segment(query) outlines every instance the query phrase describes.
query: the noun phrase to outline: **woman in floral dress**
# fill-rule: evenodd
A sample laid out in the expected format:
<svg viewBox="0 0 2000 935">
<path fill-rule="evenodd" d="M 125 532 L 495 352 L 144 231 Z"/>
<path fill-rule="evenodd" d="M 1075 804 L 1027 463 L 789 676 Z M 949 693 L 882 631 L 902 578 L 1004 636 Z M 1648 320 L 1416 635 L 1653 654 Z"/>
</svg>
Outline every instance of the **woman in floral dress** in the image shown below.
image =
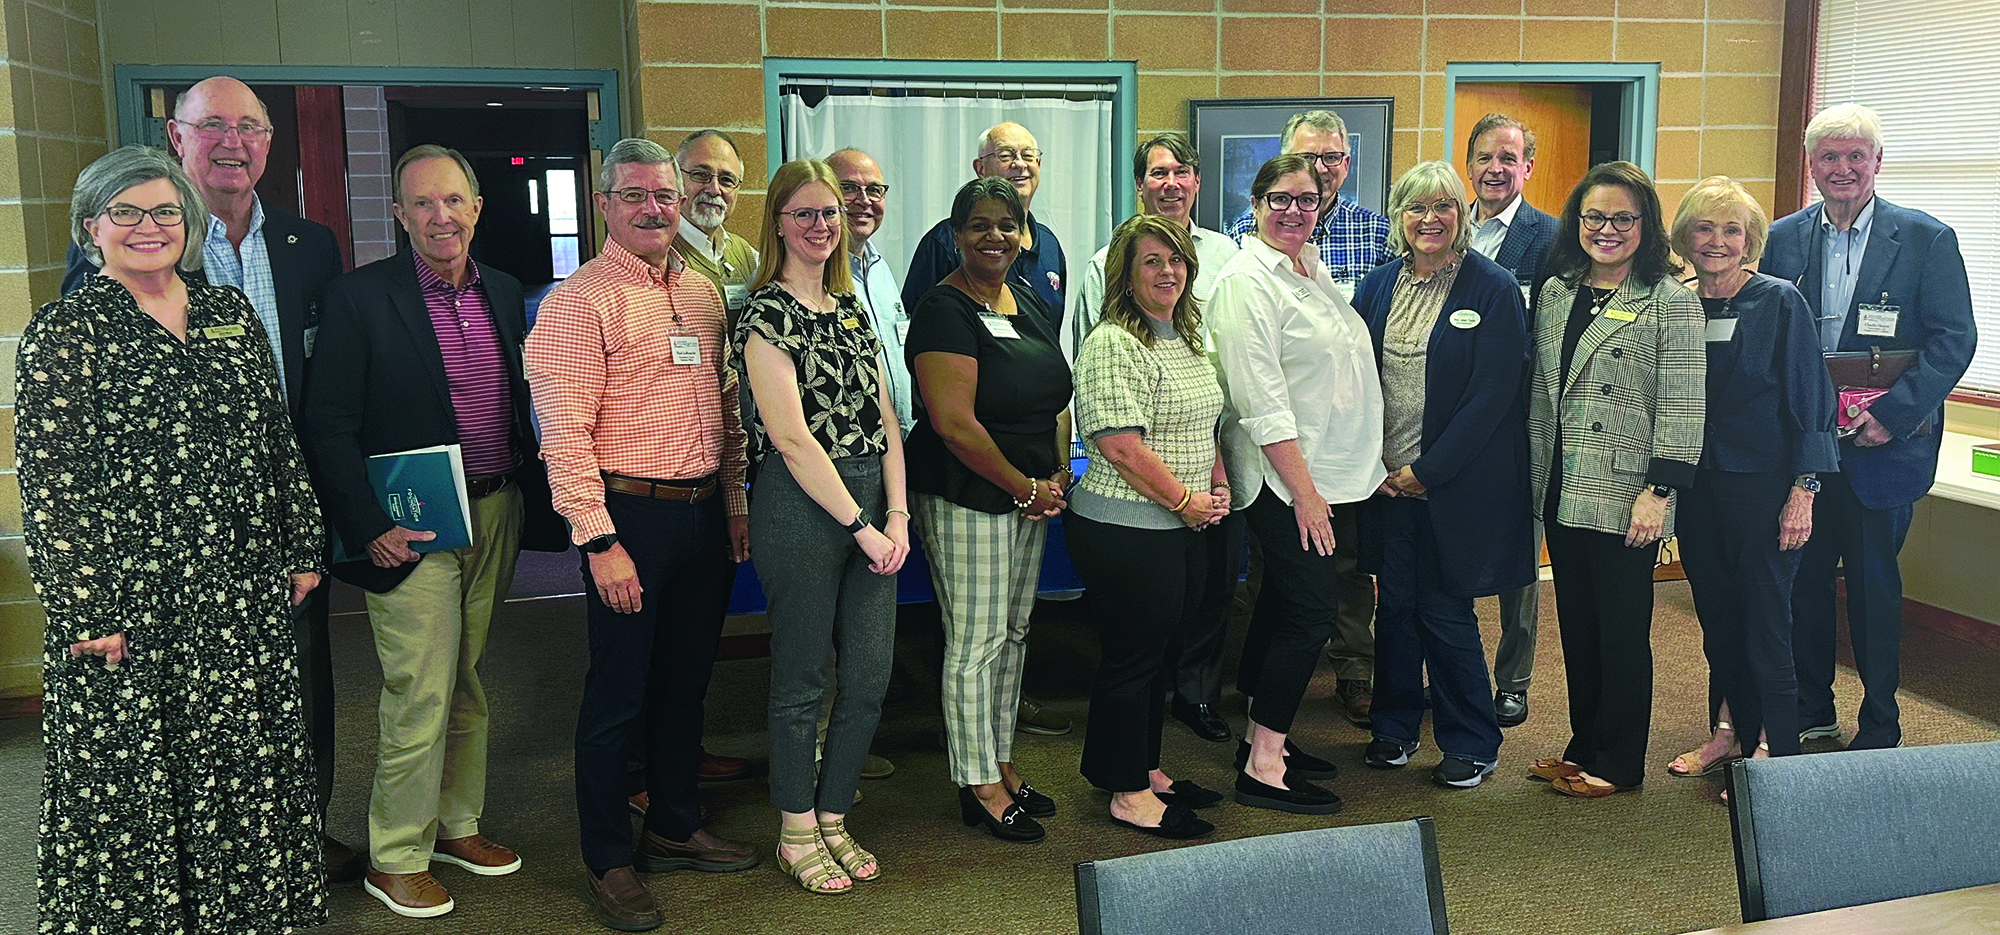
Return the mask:
<svg viewBox="0 0 2000 935">
<path fill-rule="evenodd" d="M 31 574 L 47 612 L 44 719 L 47 764 L 40 824 L 40 931 L 147 933 L 276 933 L 325 921 L 319 818 L 302 717 L 290 611 L 320 579 L 323 527 L 279 390 L 267 334 L 242 292 L 182 275 L 200 268 L 206 211 L 180 167 L 158 150 L 126 146 L 92 163 L 77 181 L 71 207 L 72 238 L 103 271 L 31 317 L 18 352 L 16 447 Z"/>
</svg>

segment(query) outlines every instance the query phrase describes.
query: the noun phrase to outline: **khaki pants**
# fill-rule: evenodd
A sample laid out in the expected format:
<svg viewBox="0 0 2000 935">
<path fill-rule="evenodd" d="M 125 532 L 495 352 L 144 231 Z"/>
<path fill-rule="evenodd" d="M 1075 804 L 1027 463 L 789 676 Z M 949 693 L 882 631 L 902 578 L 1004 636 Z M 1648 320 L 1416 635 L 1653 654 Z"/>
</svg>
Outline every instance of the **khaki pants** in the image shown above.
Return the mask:
<svg viewBox="0 0 2000 935">
<path fill-rule="evenodd" d="M 380 732 L 378 763 L 368 811 L 371 865 L 383 873 L 412 873 L 427 870 L 436 838 L 460 838 L 478 833 L 486 782 L 488 705 L 476 666 L 482 657 L 493 612 L 510 587 L 519 548 L 522 513 L 521 492 L 512 485 L 472 502 L 473 544 L 463 549 L 428 554 L 405 580 L 387 594 L 367 594 L 367 603 L 384 680 L 379 706 Z"/>
</svg>

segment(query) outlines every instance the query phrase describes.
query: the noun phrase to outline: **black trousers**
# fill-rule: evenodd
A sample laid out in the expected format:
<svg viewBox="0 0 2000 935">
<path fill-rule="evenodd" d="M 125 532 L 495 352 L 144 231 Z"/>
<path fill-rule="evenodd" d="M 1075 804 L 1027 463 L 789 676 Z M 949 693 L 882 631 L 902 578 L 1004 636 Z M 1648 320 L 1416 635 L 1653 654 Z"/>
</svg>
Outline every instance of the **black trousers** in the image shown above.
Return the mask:
<svg viewBox="0 0 2000 935">
<path fill-rule="evenodd" d="M 1823 475 L 1821 491 L 1814 500 L 1814 535 L 1803 549 L 1793 594 L 1794 650 L 1799 683 L 1800 723 L 1806 727 L 1837 723 L 1832 686 L 1835 662 L 1835 575 L 1841 575 L 1846 581 L 1846 610 L 1852 648 L 1865 693 L 1859 712 L 1859 727 L 1849 747 L 1871 748 L 1892 747 L 1902 740 L 1896 692 L 1899 686 L 1902 585 L 1898 557 L 1911 523 L 1912 505 L 1879 510 L 1863 507 L 1844 474 Z"/>
<path fill-rule="evenodd" d="M 1197 533 L 1206 548 L 1205 579 L 1198 608 L 1167 653 L 1169 681 L 1178 699 L 1195 704 L 1215 704 L 1219 700 L 1222 665 L 1228 618 L 1243 563 L 1247 524 L 1242 512 L 1232 512 L 1224 520 Z"/>
<path fill-rule="evenodd" d="M 1544 524 L 1553 573 L 1561 644 L 1564 652 L 1572 737 L 1562 757 L 1592 774 L 1623 788 L 1642 784 L 1651 714 L 1653 664 L 1650 634 L 1653 612 L 1653 574 L 1657 546 L 1626 547 L 1623 535 L 1570 527 L 1552 519 Z"/>
<path fill-rule="evenodd" d="M 1710 671 L 1712 722 L 1719 701 L 1726 700 L 1745 757 L 1754 754 L 1760 730 L 1766 732 L 1772 756 L 1798 753 L 1798 685 L 1794 670 L 1791 595 L 1801 551 L 1779 549 L 1779 517 L 1792 488 L 1790 472 L 1742 473 L 1701 470 L 1692 489 L 1683 494 L 1676 520 L 1682 560 L 1704 635 L 1703 645 Z"/>
<path fill-rule="evenodd" d="M 1294 510 L 1267 486 L 1246 510 L 1249 532 L 1258 539 L 1265 566 L 1259 596 L 1247 632 L 1239 670 L 1238 689 L 1254 700 L 1250 720 L 1275 732 L 1289 733 L 1316 665 L 1320 650 L 1333 633 L 1338 621 L 1340 582 L 1336 568 L 1337 556 L 1322 556 L 1309 548 L 1301 549 Z"/>
<path fill-rule="evenodd" d="M 722 496 L 696 504 L 607 492 L 605 501 L 622 545 L 634 562 L 642 592 L 639 612 L 620 614 L 603 604 L 590 575 L 589 556 L 582 557 L 591 655 L 576 725 L 575 782 L 583 859 L 590 869 L 600 872 L 631 864 L 632 836 L 625 781 L 627 739 L 641 724 L 646 732 L 648 809 L 645 828 L 674 841 L 684 841 L 700 826 L 697 776 L 706 694 L 736 566 L 727 553 L 727 524 Z"/>
<path fill-rule="evenodd" d="M 311 749 L 320 813 L 323 823 L 334 785 L 335 742 L 334 737 L 335 711 L 334 687 L 329 632 L 331 576 L 327 576 L 293 611 L 293 623 L 302 695 L 302 714 Z"/>
<path fill-rule="evenodd" d="M 1159 767 L 1164 711 L 1160 698 L 1167 685 L 1167 649 L 1199 615 L 1206 586 L 1209 545 L 1203 534 L 1187 529 L 1142 529 L 1097 522 L 1070 511 L 1064 518 L 1067 542 L 1101 636 L 1102 656 L 1093 689 L 1080 772 L 1093 786 L 1113 792 L 1136 792 L 1149 788 L 1148 772 Z"/>
</svg>

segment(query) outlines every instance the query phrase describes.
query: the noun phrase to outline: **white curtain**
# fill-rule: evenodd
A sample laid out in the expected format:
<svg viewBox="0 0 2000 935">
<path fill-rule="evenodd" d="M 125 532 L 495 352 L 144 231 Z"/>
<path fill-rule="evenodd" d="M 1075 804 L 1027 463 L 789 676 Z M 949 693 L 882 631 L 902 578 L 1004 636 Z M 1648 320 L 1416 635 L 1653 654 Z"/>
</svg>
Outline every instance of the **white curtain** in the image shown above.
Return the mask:
<svg viewBox="0 0 2000 935">
<path fill-rule="evenodd" d="M 883 226 L 871 239 L 902 281 L 915 243 L 930 227 L 948 215 L 953 195 L 971 177 L 979 133 L 1000 122 L 1013 121 L 1030 130 L 1044 154 L 1039 186 L 1031 207 L 1036 219 L 1053 230 L 1063 246 L 1072 278 L 1080 276 L 1092 253 L 1109 242 L 1114 198 L 1132 199 L 1129 189 L 1111 190 L 1112 160 L 1128 154 L 1112 150 L 1112 112 L 1110 100 L 951 98 L 829 95 L 815 106 L 806 106 L 795 93 L 781 96 L 782 160 L 825 156 L 841 148 L 857 147 L 875 158 L 890 189 Z"/>
</svg>

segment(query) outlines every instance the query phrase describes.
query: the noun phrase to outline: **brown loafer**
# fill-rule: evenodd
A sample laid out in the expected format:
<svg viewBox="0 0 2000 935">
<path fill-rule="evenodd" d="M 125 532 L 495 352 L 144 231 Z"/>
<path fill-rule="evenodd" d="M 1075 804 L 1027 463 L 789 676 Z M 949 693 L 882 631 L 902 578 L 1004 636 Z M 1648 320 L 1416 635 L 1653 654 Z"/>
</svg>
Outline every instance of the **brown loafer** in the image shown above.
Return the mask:
<svg viewBox="0 0 2000 935">
<path fill-rule="evenodd" d="M 1629 791 L 1637 787 L 1623 787 L 1610 784 L 1596 785 L 1584 780 L 1582 774 L 1551 779 L 1551 787 L 1556 791 L 1569 796 L 1581 798 L 1596 798 L 1608 796 L 1620 792 Z"/>
<path fill-rule="evenodd" d="M 1551 781 L 1573 777 L 1582 771 L 1579 766 L 1552 757 L 1538 760 L 1527 769 L 1531 777 Z"/>
<path fill-rule="evenodd" d="M 664 917 L 655 900 L 635 874 L 630 866 L 608 870 L 601 881 L 587 870 L 585 875 L 592 908 L 601 923 L 614 930 L 627 932 L 649 931 L 663 925 Z"/>
<path fill-rule="evenodd" d="M 704 749 L 697 770 L 697 779 L 702 782 L 728 781 L 746 777 L 750 771 L 750 764 L 748 760 L 736 757 L 720 756 L 710 753 Z"/>
<path fill-rule="evenodd" d="M 511 874 L 521 868 L 522 862 L 518 855 L 510 849 L 492 842 L 478 834 L 453 839 L 440 839 L 435 842 L 432 861 L 450 863 L 477 875 L 496 876 Z"/>
<path fill-rule="evenodd" d="M 431 918 L 451 912 L 455 907 L 455 903 L 443 886 L 428 871 L 406 874 L 392 874 L 380 872 L 371 866 L 365 870 L 364 890 L 379 900 L 392 911 L 399 915 L 411 918 Z"/>
<path fill-rule="evenodd" d="M 323 863 L 329 884 L 339 884 L 363 878 L 366 866 L 360 855 L 346 845 L 330 836 L 322 835 L 321 846 Z"/>
<path fill-rule="evenodd" d="M 649 793 L 645 790 L 628 797 L 628 807 L 632 813 L 642 818 L 646 815 L 649 808 Z"/>
<path fill-rule="evenodd" d="M 1371 726 L 1372 694 L 1372 682 L 1358 679 L 1338 679 L 1336 683 L 1336 700 L 1342 705 L 1342 712 L 1349 721 L 1357 726 L 1366 728 Z"/>
<path fill-rule="evenodd" d="M 750 846 L 724 839 L 705 830 L 697 830 L 684 842 L 674 842 L 650 831 L 644 833 L 635 861 L 638 871 L 649 873 L 659 873 L 688 869 L 710 872 L 734 872 L 756 867 L 760 860 L 759 854 Z"/>
</svg>

